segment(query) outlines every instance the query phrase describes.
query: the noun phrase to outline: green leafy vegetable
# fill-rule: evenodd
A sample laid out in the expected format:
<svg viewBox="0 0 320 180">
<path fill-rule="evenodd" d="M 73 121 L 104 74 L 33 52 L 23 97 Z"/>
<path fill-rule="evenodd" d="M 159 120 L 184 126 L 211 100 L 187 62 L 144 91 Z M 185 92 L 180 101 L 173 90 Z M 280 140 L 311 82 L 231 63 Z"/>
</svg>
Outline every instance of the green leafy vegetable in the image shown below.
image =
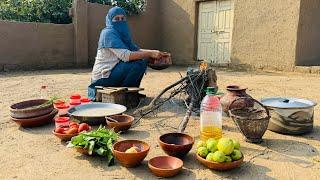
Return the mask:
<svg viewBox="0 0 320 180">
<path fill-rule="evenodd" d="M 111 165 L 113 162 L 112 146 L 114 141 L 115 142 L 118 138 L 118 134 L 116 133 L 112 130 L 105 129 L 104 127 L 100 126 L 97 130 L 93 131 L 87 132 L 82 133 L 72 138 L 68 145 L 68 147 L 82 148 L 87 150 L 89 155 L 96 154 L 101 156 L 105 156 L 107 159 L 108 165 Z"/>
</svg>

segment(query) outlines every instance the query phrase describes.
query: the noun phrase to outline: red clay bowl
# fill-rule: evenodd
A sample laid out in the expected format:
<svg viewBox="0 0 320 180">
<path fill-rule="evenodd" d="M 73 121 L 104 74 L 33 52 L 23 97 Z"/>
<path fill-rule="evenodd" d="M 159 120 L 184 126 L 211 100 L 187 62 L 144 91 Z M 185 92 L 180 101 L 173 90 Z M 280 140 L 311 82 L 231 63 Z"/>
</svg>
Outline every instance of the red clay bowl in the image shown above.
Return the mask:
<svg viewBox="0 0 320 180">
<path fill-rule="evenodd" d="M 147 155 L 149 151 L 150 147 L 147 143 L 142 141 L 136 140 L 123 140 L 125 141 L 120 141 L 115 143 L 112 150 L 115 157 L 120 163 L 122 165 L 126 167 L 135 167 L 139 165 L 144 159 Z M 137 146 L 140 151 L 136 153 L 125 153 L 125 151 L 133 146 Z"/>
<path fill-rule="evenodd" d="M 178 174 L 181 170 L 183 166 L 183 161 L 178 158 L 170 156 L 157 156 L 159 157 L 155 157 L 149 160 L 148 165 L 149 168 L 152 173 L 159 177 L 172 177 Z"/>
<path fill-rule="evenodd" d="M 197 154 L 197 160 L 205 166 L 209 168 L 210 169 L 212 169 L 220 171 L 224 171 L 233 169 L 239 167 L 243 162 L 244 157 L 242 153 L 242 158 L 236 161 L 231 162 L 227 163 L 220 163 L 209 161 L 203 158 Z"/>
<path fill-rule="evenodd" d="M 125 132 L 130 129 L 131 126 L 134 120 L 134 117 L 124 114 L 120 115 L 118 115 L 108 116 L 111 118 L 118 121 L 119 122 L 114 122 L 109 120 L 107 116 L 106 119 L 106 123 L 109 128 L 114 128 L 114 131 L 117 132 Z"/>
<path fill-rule="evenodd" d="M 63 141 L 70 141 L 72 137 L 76 136 L 80 133 L 68 134 L 56 133 L 54 129 L 52 132 L 56 137 L 57 137 Z M 91 131 L 92 128 L 90 126 L 88 131 Z"/>
<path fill-rule="evenodd" d="M 35 99 L 33 100 L 29 100 L 16 103 L 10 106 L 10 116 L 14 118 L 21 119 L 26 119 L 46 115 L 53 111 L 54 108 L 52 103 L 48 103 L 49 100 L 43 99 Z"/>
<path fill-rule="evenodd" d="M 41 126 L 53 122 L 53 119 L 58 112 L 58 110 L 54 109 L 49 113 L 47 114 L 39 117 L 24 119 L 17 119 L 12 117 L 11 120 L 12 120 L 18 124 L 23 127 L 32 127 Z"/>
<path fill-rule="evenodd" d="M 72 137 L 73 137 L 79 134 L 79 133 L 72 134 L 68 134 L 56 133 L 54 130 L 52 131 L 54 135 L 63 141 L 70 141 Z"/>
<path fill-rule="evenodd" d="M 194 138 L 186 134 L 180 133 L 168 133 L 159 137 L 159 142 L 160 146 L 164 151 L 167 154 L 174 157 L 183 158 L 191 149 L 194 143 Z"/>
</svg>

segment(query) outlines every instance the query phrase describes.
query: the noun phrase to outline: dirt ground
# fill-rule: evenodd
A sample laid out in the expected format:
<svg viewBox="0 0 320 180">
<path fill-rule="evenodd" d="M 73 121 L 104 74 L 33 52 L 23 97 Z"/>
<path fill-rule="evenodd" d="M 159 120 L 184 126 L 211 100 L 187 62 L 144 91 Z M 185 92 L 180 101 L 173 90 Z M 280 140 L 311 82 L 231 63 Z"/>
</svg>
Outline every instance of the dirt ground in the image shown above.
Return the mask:
<svg viewBox="0 0 320 180">
<path fill-rule="evenodd" d="M 160 134 L 172 131 L 172 127 L 176 127 L 183 116 L 185 109 L 171 102 L 162 108 L 158 115 L 144 118 L 139 126 L 133 129 L 126 134 L 121 135 L 121 139 L 138 139 L 148 142 L 151 146 L 151 150 L 142 165 L 136 168 L 123 168 L 117 161 L 114 166 L 108 167 L 104 159 L 99 157 L 91 157 L 80 155 L 72 149 L 66 148 L 65 143 L 61 142 L 52 134 L 53 124 L 35 128 L 20 128 L 10 120 L 8 106 L 20 100 L 39 97 L 39 90 L 42 85 L 47 85 L 49 94 L 65 97 L 74 92 L 79 92 L 85 96 L 90 77 L 90 69 L 85 70 L 60 70 L 21 72 L 0 74 L 0 106 L 1 110 L 0 119 L 0 179 L 111 179 L 157 179 L 154 175 L 149 172 L 146 161 L 155 156 L 164 154 L 157 143 L 157 139 Z M 302 136 L 289 136 L 267 131 L 262 144 L 251 144 L 244 141 L 241 135 L 230 118 L 223 118 L 223 130 L 224 136 L 238 139 L 242 145 L 241 149 L 245 156 L 245 162 L 240 168 L 226 172 L 219 172 L 208 169 L 200 164 L 195 158 L 195 146 L 184 160 L 184 170 L 174 179 L 211 179 L 215 178 L 224 179 L 320 179 L 320 106 L 316 106 L 315 111 L 315 122 L 313 132 Z M 306 98 L 319 102 L 320 75 L 288 74 L 272 72 L 235 72 L 227 70 L 218 70 L 218 84 L 222 92 L 225 86 L 231 84 L 245 85 L 249 88 L 248 93 L 256 98 L 275 96 L 282 96 Z M 149 97 L 153 97 L 163 88 L 180 77 L 179 72 L 185 73 L 186 67 L 173 67 L 164 71 L 155 71 L 149 70 L 142 83 L 142 87 L 146 89 L 144 93 Z M 192 116 L 186 132 L 199 140 L 199 117 Z"/>
</svg>

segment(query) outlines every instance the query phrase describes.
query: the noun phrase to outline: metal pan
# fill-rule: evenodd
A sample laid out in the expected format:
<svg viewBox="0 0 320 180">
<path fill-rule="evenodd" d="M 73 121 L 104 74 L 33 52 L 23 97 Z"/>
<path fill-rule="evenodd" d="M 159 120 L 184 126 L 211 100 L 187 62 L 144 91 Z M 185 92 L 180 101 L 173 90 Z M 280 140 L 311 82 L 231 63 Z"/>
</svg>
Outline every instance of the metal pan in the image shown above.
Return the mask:
<svg viewBox="0 0 320 180">
<path fill-rule="evenodd" d="M 127 109 L 125 106 L 117 104 L 109 103 L 91 103 L 87 104 L 81 105 L 68 109 L 68 115 L 72 118 L 77 120 L 81 122 L 84 122 L 90 125 L 96 125 L 105 124 L 105 117 L 113 115 L 120 114 L 126 111 Z"/>
</svg>

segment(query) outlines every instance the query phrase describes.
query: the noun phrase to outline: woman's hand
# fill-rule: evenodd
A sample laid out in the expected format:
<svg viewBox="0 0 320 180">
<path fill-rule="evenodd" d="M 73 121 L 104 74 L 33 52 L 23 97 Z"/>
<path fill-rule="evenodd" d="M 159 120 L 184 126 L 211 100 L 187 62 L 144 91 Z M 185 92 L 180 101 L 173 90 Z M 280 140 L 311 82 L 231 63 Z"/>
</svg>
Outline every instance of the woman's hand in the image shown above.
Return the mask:
<svg viewBox="0 0 320 180">
<path fill-rule="evenodd" d="M 160 59 L 162 57 L 163 53 L 158 50 L 150 50 L 150 57 L 156 59 Z"/>
</svg>

